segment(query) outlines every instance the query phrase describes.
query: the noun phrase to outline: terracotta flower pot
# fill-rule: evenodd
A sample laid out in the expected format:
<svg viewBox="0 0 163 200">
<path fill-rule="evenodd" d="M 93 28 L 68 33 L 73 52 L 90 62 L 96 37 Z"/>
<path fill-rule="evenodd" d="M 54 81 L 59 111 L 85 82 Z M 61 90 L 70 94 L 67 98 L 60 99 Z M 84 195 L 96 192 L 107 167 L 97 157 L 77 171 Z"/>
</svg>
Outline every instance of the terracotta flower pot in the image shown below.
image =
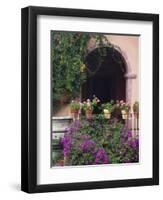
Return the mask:
<svg viewBox="0 0 163 200">
<path fill-rule="evenodd" d="M 122 116 L 122 119 L 128 119 L 128 112 L 126 110 L 122 110 L 121 112 Z"/>
<path fill-rule="evenodd" d="M 104 115 L 106 119 L 110 119 L 111 118 L 111 114 L 109 110 L 108 109 L 104 109 L 104 111 L 103 109 Z"/>
<path fill-rule="evenodd" d="M 87 119 L 91 119 L 92 118 L 92 114 L 93 110 L 91 109 L 87 109 L 85 115 L 86 113 L 86 117 Z"/>
<path fill-rule="evenodd" d="M 58 162 L 60 166 L 64 166 L 64 159 L 60 160 Z"/>
<path fill-rule="evenodd" d="M 73 119 L 74 120 L 79 119 L 79 110 L 78 109 L 74 110 L 71 109 L 71 115 Z"/>
</svg>

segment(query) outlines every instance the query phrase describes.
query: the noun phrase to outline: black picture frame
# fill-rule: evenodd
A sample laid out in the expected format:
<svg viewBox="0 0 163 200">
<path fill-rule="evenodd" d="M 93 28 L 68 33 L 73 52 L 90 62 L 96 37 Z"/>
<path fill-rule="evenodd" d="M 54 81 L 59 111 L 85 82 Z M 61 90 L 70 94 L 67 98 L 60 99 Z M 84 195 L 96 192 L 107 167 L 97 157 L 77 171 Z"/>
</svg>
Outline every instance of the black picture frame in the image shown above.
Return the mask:
<svg viewBox="0 0 163 200">
<path fill-rule="evenodd" d="M 21 83 L 21 145 L 21 190 L 30 193 L 44 192 L 65 191 L 72 190 L 95 189 L 106 188 L 125 187 L 136 186 L 159 185 L 159 14 L 130 13 L 126 12 L 101 11 L 95 10 L 69 9 L 61 8 L 39 7 L 31 6 L 22 9 L 21 14 L 21 70 L 22 68 L 21 75 L 22 78 Z M 79 17 L 110 19 L 136 20 L 141 21 L 151 21 L 153 24 L 153 177 L 149 178 L 122 180 L 104 181 L 72 183 L 38 185 L 37 182 L 37 94 L 37 24 L 37 15 L 49 15 Z"/>
</svg>

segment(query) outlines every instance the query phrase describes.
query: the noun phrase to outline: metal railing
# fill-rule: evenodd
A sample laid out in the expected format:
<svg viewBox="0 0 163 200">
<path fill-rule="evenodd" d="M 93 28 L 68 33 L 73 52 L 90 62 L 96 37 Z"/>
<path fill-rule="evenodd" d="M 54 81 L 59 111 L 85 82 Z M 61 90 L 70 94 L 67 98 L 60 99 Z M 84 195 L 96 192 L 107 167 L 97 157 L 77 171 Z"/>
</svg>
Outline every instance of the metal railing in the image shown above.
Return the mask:
<svg viewBox="0 0 163 200">
<path fill-rule="evenodd" d="M 137 113 L 131 113 L 127 116 L 129 117 L 125 120 L 126 125 L 128 128 L 129 129 L 132 131 L 133 135 L 134 136 L 138 136 L 139 134 L 139 114 Z"/>
</svg>

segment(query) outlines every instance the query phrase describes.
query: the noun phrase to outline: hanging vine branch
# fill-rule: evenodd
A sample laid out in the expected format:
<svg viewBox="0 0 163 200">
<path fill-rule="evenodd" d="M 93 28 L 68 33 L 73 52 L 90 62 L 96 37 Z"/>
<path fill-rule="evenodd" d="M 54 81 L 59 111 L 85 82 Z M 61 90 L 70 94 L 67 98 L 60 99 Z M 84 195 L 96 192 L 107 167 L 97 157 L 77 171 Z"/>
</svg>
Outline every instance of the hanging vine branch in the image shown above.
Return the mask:
<svg viewBox="0 0 163 200">
<path fill-rule="evenodd" d="M 73 98 L 79 96 L 80 92 L 80 88 L 83 83 L 86 79 L 86 70 L 88 70 L 90 74 L 95 72 L 91 72 L 86 65 L 85 58 L 88 52 L 88 43 L 92 37 L 95 41 L 98 47 L 105 45 L 109 46 L 110 44 L 105 36 L 101 34 L 93 33 L 84 33 L 64 32 L 59 32 L 51 31 L 51 42 L 52 64 L 52 79 L 53 99 L 58 100 L 67 94 Z M 99 48 L 99 57 L 103 58 L 106 52 L 103 48 Z M 100 68 L 100 63 L 103 61 L 100 61 L 99 66 Z M 94 70 L 97 71 L 98 69 Z"/>
</svg>

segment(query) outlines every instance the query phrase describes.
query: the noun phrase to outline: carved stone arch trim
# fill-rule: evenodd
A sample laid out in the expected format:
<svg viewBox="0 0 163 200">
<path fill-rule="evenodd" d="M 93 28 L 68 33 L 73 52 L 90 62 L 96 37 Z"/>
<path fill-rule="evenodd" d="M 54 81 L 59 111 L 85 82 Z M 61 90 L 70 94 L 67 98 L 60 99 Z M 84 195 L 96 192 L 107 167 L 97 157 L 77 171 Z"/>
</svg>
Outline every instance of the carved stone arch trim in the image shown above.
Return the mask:
<svg viewBox="0 0 163 200">
<path fill-rule="evenodd" d="M 126 74 L 125 72 L 124 77 L 126 81 L 126 101 L 131 102 L 132 98 L 132 82 L 133 82 L 132 80 L 137 78 L 137 75 L 133 73 L 133 69 L 126 53 L 117 45 L 111 44 L 114 49 L 119 52 L 123 59 L 125 66 L 126 70 Z M 105 44 L 102 46 L 100 46 L 96 43 L 90 47 L 88 45 L 88 54 L 89 54 L 98 48 L 107 47 L 109 46 L 106 44 Z"/>
<path fill-rule="evenodd" d="M 119 46 L 115 45 L 114 46 L 114 47 L 122 56 L 124 60 L 126 68 L 126 72 L 124 76 L 126 80 L 126 101 L 131 102 L 132 98 L 132 92 L 133 88 L 132 87 L 132 82 L 133 82 L 132 80 L 137 78 L 137 75 L 133 73 L 133 69 L 127 55 Z"/>
</svg>

